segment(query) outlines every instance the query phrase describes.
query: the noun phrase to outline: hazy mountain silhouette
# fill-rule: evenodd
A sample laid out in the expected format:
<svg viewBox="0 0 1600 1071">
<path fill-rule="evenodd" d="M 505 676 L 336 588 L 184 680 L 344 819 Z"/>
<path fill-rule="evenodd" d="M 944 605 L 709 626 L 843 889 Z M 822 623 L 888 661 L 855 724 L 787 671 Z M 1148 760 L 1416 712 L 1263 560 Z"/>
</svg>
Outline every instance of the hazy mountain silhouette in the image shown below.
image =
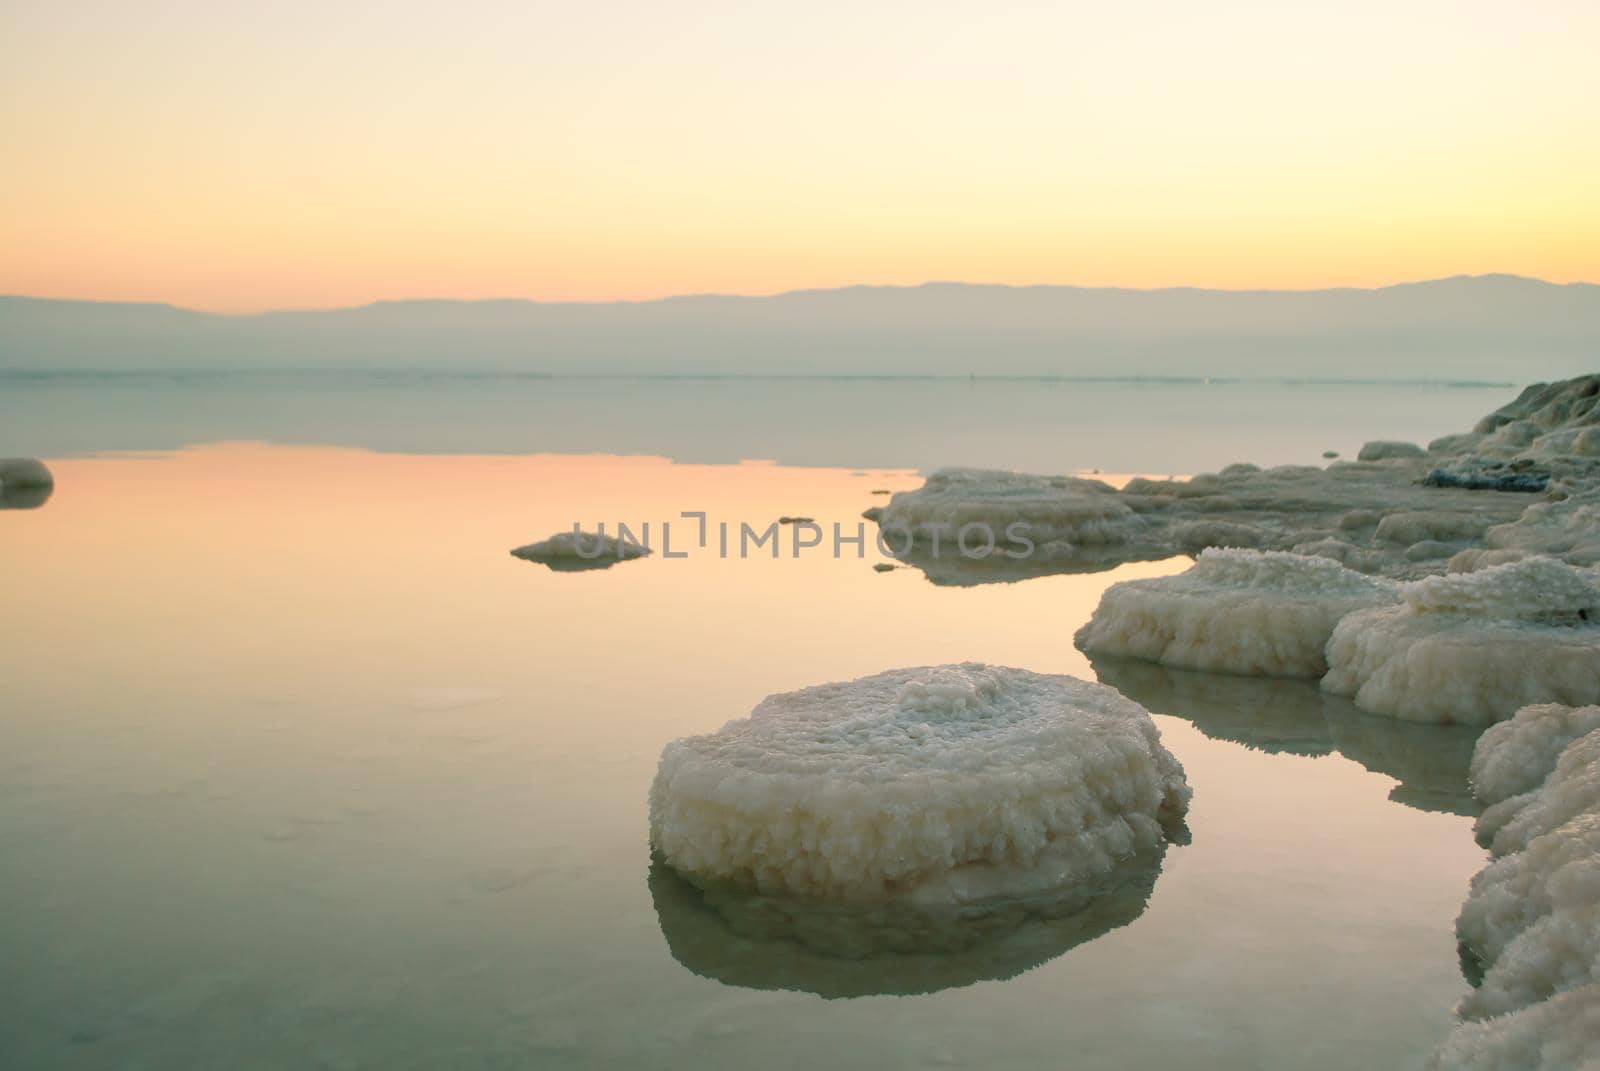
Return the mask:
<svg viewBox="0 0 1600 1071">
<path fill-rule="evenodd" d="M 0 297 L 0 371 L 373 370 L 467 372 L 650 374 L 759 374 L 1163 376 L 1275 376 L 1530 380 L 1589 370 L 1600 355 L 1600 285 L 1550 283 L 1507 275 L 1485 275 L 1364 289 L 1222 291 L 1184 288 L 1151 290 L 933 283 L 912 287 L 850 287 L 755 297 L 696 295 L 644 302 L 546 303 L 519 300 L 382 302 L 355 308 L 220 316 L 168 306 Z"/>
</svg>

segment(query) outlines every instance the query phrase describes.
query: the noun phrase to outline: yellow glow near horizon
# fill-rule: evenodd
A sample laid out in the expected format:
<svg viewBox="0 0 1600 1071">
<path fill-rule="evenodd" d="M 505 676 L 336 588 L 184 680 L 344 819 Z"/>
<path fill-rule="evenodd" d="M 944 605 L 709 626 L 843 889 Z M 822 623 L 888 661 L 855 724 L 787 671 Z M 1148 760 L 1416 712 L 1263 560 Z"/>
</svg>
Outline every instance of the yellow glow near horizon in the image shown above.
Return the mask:
<svg viewBox="0 0 1600 1071">
<path fill-rule="evenodd" d="M 1124 4 L 846 3 L 547 4 L 466 0 L 455 5 L 161 2 L 145 5 L 13 0 L 0 14 L 0 243 L 0 293 L 158 301 L 219 309 L 338 305 L 412 296 L 604 299 L 940 279 L 1140 286 L 1298 287 L 1379 284 L 1441 275 L 1504 271 L 1563 281 L 1600 279 L 1600 6 L 1586 2 Z"/>
</svg>

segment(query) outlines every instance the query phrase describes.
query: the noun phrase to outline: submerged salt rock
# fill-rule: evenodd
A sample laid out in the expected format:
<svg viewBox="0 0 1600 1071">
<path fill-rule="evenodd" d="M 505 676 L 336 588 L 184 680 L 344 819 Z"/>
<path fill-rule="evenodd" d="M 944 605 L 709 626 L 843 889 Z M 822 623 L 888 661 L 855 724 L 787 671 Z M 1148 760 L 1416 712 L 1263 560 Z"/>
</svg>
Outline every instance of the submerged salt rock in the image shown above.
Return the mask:
<svg viewBox="0 0 1600 1071">
<path fill-rule="evenodd" d="M 822 685 L 770 697 L 719 732 L 675 741 L 664 749 L 650 797 L 652 842 L 672 867 L 696 882 L 730 882 L 766 892 L 855 901 L 914 897 L 924 902 L 972 901 L 1057 887 L 1107 872 L 1117 860 L 1158 845 L 1185 809 L 1190 792 L 1178 761 L 1162 746 L 1156 725 L 1144 709 L 1110 689 L 1073 678 L 967 663 L 890 671 L 854 681 Z"/>
<path fill-rule="evenodd" d="M 606 568 L 620 561 L 629 561 L 647 556 L 650 552 L 648 548 L 637 543 L 601 533 L 596 534 L 562 531 L 545 540 L 514 549 L 510 552 L 514 557 L 545 565 L 554 570 L 563 571 Z"/>
<path fill-rule="evenodd" d="M 1174 576 L 1122 582 L 1107 588 L 1090 622 L 1077 633 L 1076 644 L 1085 651 L 1139 658 L 1175 667 L 1274 677 L 1318 677 L 1326 670 L 1323 649 L 1340 618 L 1356 610 L 1391 603 L 1399 599 L 1397 585 L 1349 570 L 1330 558 L 1236 549 L 1209 549 L 1184 573 Z"/>
<path fill-rule="evenodd" d="M 1546 558 L 1535 558 L 1472 572 L 1431 577 L 1404 586 L 1402 605 L 1358 611 L 1339 621 L 1325 649 L 1329 669 L 1321 686 L 1334 694 L 1351 696 L 1361 709 L 1417 721 L 1487 723 L 1508 717 L 1523 706 L 1544 701 L 1579 705 L 1600 701 L 1600 590 L 1594 575 Z"/>
</svg>

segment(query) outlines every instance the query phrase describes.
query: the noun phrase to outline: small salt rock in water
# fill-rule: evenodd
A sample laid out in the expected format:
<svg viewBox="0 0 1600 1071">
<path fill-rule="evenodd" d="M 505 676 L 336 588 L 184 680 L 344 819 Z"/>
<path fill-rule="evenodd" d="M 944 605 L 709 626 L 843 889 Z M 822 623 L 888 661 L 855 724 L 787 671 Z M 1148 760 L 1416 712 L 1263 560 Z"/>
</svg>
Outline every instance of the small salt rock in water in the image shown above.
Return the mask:
<svg viewBox="0 0 1600 1071">
<path fill-rule="evenodd" d="M 1117 860 L 1164 843 L 1186 809 L 1190 791 L 1179 763 L 1162 745 L 1159 731 L 1146 710 L 1111 689 L 1078 679 L 972 663 L 897 670 L 772 696 L 716 733 L 677 740 L 664 748 L 650 795 L 651 842 L 669 865 L 693 882 L 730 883 L 764 892 L 855 902 L 913 899 L 925 903 L 971 902 L 1055 888 L 1106 873 Z"/>
<path fill-rule="evenodd" d="M 815 523 L 814 518 L 806 516 L 788 516 L 786 515 L 779 518 L 778 523 L 787 525 L 791 525 L 805 523 Z"/>
<path fill-rule="evenodd" d="M 873 569 L 878 572 L 885 572 L 894 571 L 898 566 L 887 562 L 874 563 Z"/>
<path fill-rule="evenodd" d="M 1322 454 L 1323 459 L 1335 459 L 1340 456 L 1339 452 L 1334 450 L 1325 450 Z"/>
<path fill-rule="evenodd" d="M 1411 442 L 1378 440 L 1364 444 L 1358 453 L 1358 460 L 1364 462 L 1397 459 L 1413 459 L 1425 457 L 1427 452 L 1420 446 Z"/>
<path fill-rule="evenodd" d="M 645 557 L 650 553 L 649 548 L 602 533 L 594 534 L 563 531 L 545 540 L 514 549 L 510 553 L 514 557 L 544 565 L 555 571 L 578 571 L 607 568 L 622 561 L 630 561 Z"/>
<path fill-rule="evenodd" d="M 0 509 L 32 509 L 42 505 L 49 499 L 54 487 L 53 477 L 48 468 L 40 461 L 28 458 L 0 458 Z"/>
</svg>

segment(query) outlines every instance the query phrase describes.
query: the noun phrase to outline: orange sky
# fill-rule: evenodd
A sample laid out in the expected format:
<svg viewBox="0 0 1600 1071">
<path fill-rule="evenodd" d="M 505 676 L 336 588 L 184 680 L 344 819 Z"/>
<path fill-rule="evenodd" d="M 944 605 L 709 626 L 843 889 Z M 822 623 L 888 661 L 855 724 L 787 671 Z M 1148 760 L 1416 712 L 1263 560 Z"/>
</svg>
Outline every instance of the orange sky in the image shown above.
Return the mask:
<svg viewBox="0 0 1600 1071">
<path fill-rule="evenodd" d="M 14 0 L 0 14 L 0 214 L 0 293 L 170 302 L 223 310 L 336 305 L 414 296 L 602 299 L 940 279 L 1121 285 L 1279 286 L 1368 285 L 1458 273 L 1511 272 L 1562 281 L 1600 280 L 1600 5 L 1584 2 L 1061 4 L 1000 11 L 985 3 L 625 3 L 285 4 L 60 4 Z"/>
</svg>

